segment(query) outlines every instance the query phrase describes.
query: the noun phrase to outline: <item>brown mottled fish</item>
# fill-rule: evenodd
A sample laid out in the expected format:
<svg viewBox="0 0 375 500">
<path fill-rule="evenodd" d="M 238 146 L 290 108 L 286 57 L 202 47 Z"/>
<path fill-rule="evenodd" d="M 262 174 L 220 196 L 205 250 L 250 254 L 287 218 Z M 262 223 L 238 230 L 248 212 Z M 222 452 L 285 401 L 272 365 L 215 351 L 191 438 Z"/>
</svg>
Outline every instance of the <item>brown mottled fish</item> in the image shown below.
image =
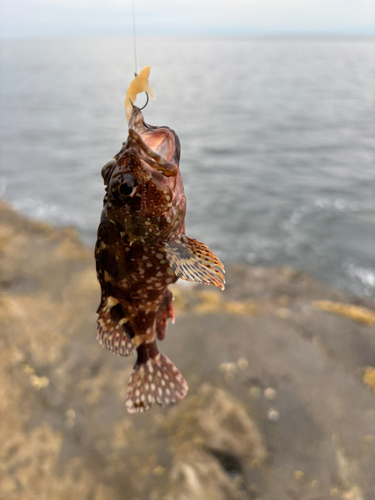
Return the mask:
<svg viewBox="0 0 375 500">
<path fill-rule="evenodd" d="M 178 278 L 214 285 L 224 289 L 224 266 L 205 244 L 185 236 L 185 223 L 186 201 L 179 167 L 180 143 L 176 133 L 168 127 L 154 127 L 145 123 L 141 111 L 134 106 L 129 124 L 129 135 L 120 152 L 102 168 L 102 174 L 106 191 L 95 251 L 98 277 L 101 287 L 101 302 L 99 307 L 97 338 L 100 344 L 117 354 L 127 356 L 137 350 L 137 360 L 129 382 L 126 400 L 127 409 L 130 413 L 147 411 L 154 402 L 164 406 L 182 399 L 187 393 L 188 385 L 176 366 L 163 354 L 159 352 L 156 341 L 164 338 L 168 319 L 174 320 L 172 301 L 173 297 L 168 285 L 176 282 Z"/>
</svg>

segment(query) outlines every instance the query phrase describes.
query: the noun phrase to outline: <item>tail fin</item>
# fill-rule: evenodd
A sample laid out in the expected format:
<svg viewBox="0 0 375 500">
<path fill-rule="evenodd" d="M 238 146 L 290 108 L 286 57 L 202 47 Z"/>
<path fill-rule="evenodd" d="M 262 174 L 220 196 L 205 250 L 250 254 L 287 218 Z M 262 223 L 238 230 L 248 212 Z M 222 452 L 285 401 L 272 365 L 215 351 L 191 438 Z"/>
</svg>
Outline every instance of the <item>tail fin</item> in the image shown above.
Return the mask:
<svg viewBox="0 0 375 500">
<path fill-rule="evenodd" d="M 124 356 L 127 356 L 133 353 L 135 348 L 132 338 L 131 332 L 121 306 L 114 298 L 112 302 L 107 300 L 106 304 L 98 310 L 99 316 L 97 320 L 98 325 L 96 338 L 101 345 L 116 354 Z"/>
<path fill-rule="evenodd" d="M 126 400 L 126 406 L 129 413 L 143 412 L 149 409 L 153 403 L 157 403 L 162 406 L 166 406 L 179 400 L 186 396 L 188 389 L 187 383 L 175 365 L 163 354 L 157 351 L 156 357 L 149 357 L 146 362 L 139 363 L 140 353 L 129 382 Z M 139 349 L 147 345 L 144 343 Z"/>
</svg>

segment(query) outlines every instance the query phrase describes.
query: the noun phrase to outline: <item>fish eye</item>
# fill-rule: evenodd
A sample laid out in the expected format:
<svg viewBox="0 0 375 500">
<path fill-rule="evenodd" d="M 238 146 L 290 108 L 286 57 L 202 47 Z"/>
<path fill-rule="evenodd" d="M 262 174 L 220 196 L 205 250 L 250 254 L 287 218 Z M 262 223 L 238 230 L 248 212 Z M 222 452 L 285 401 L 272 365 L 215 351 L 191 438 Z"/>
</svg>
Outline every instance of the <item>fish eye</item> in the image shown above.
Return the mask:
<svg viewBox="0 0 375 500">
<path fill-rule="evenodd" d="M 125 197 L 132 197 L 135 193 L 137 186 L 137 182 L 133 175 L 129 174 L 124 174 L 121 180 L 122 180 L 121 184 L 118 186 L 118 190 L 121 195 Z"/>
</svg>

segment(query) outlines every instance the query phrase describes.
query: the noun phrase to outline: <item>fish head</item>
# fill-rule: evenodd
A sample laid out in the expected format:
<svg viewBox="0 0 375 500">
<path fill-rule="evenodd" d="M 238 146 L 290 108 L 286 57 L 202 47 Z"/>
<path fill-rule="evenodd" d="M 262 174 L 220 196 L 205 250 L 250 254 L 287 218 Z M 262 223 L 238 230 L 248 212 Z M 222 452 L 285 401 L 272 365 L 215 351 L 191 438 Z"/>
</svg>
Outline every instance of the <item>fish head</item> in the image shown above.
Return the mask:
<svg viewBox="0 0 375 500">
<path fill-rule="evenodd" d="M 164 241 L 183 228 L 186 209 L 186 201 L 179 167 L 180 153 L 180 143 L 178 137 L 173 130 L 166 126 L 160 127 L 151 126 L 145 123 L 141 111 L 135 106 L 129 124 L 129 136 L 120 152 L 102 168 L 102 174 L 107 192 L 105 197 L 103 210 L 106 217 L 116 223 L 127 236 L 130 244 L 152 244 Z"/>
</svg>

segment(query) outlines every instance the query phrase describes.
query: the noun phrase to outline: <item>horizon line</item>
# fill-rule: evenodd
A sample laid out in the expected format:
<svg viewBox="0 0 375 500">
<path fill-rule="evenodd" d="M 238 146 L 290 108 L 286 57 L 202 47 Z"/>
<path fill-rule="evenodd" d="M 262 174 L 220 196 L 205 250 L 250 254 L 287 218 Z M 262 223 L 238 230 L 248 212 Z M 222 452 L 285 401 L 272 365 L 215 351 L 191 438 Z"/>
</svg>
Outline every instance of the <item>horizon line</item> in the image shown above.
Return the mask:
<svg viewBox="0 0 375 500">
<path fill-rule="evenodd" d="M 137 38 L 188 38 L 203 39 L 222 38 L 226 39 L 265 38 L 331 38 L 335 39 L 342 38 L 347 38 L 351 39 L 360 38 L 366 38 L 368 39 L 375 38 L 375 31 L 369 33 L 367 30 L 363 32 L 344 32 L 340 33 L 336 32 L 319 33 L 315 32 L 303 32 L 299 33 L 295 32 L 255 33 L 242 33 L 238 34 L 232 33 L 215 33 L 205 34 L 197 33 L 183 34 L 179 33 L 161 34 L 147 34 L 137 33 Z M 23 36 L 21 35 L 3 35 L 0 31 L 0 41 L 21 41 L 46 39 L 101 38 L 132 38 L 133 34 L 110 34 L 106 33 L 98 34 L 91 33 L 81 34 L 75 33 L 67 34 L 36 34 Z"/>
</svg>

